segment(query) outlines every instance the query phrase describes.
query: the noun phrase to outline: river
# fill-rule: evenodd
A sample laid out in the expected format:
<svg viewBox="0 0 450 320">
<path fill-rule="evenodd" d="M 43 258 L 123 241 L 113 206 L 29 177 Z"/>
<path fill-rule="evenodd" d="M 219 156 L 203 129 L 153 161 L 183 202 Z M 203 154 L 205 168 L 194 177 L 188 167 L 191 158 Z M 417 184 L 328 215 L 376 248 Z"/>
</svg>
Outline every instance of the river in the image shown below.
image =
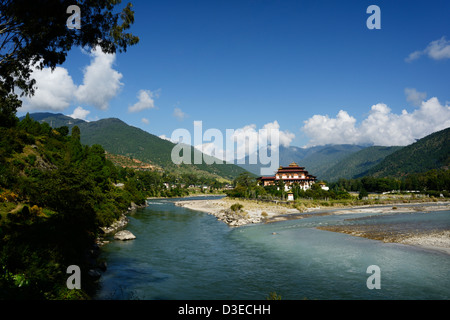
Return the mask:
<svg viewBox="0 0 450 320">
<path fill-rule="evenodd" d="M 347 223 L 348 215 L 332 215 L 231 228 L 211 215 L 176 206 L 173 200 L 157 199 L 148 201 L 149 206 L 130 215 L 127 227 L 137 238 L 130 241 L 114 241 L 102 247 L 101 258 L 107 261 L 108 269 L 103 273 L 95 299 L 105 300 L 112 299 L 169 300 L 264 299 L 272 292 L 276 292 L 283 300 L 314 299 L 450 299 L 450 255 L 440 252 L 407 245 L 388 243 L 332 232 L 319 230 L 314 227 Z M 368 289 L 367 279 L 373 275 L 366 270 L 371 265 L 378 265 L 380 289 Z M 432 213 L 432 222 L 450 227 L 450 211 Z M 423 223 L 423 215 L 418 214 L 400 215 L 394 220 L 407 219 L 408 223 L 417 218 Z M 351 218 L 372 216 L 368 213 L 352 214 Z"/>
</svg>

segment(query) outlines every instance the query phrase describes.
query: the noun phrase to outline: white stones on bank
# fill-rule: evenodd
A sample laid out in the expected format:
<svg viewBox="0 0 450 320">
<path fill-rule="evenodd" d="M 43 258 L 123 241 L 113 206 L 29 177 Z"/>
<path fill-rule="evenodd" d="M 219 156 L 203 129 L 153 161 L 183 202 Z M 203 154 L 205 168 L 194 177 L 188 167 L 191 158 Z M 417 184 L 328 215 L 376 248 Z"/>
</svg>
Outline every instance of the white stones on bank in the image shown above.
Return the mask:
<svg viewBox="0 0 450 320">
<path fill-rule="evenodd" d="M 114 235 L 114 239 L 117 240 L 125 241 L 130 240 L 136 239 L 136 236 L 131 233 L 131 232 L 127 230 L 123 230 L 118 232 Z"/>
<path fill-rule="evenodd" d="M 120 218 L 109 226 L 107 227 L 102 227 L 101 229 L 104 233 L 105 234 L 110 234 L 117 230 L 126 226 L 128 222 L 128 219 L 125 214 L 122 214 Z"/>
<path fill-rule="evenodd" d="M 215 214 L 218 220 L 222 221 L 226 223 L 230 226 L 233 227 L 237 227 L 249 224 L 257 223 L 261 223 L 263 221 L 262 217 L 258 217 L 251 215 L 244 211 L 243 210 L 235 211 L 228 209 L 224 209 L 226 210 L 221 210 Z"/>
</svg>

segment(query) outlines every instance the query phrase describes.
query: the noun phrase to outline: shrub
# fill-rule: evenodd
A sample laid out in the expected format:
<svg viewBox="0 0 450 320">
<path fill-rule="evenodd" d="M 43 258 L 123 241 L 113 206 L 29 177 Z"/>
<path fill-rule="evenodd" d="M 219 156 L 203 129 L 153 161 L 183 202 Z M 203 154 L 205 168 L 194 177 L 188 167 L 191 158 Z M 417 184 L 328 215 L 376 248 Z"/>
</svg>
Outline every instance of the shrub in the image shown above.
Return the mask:
<svg viewBox="0 0 450 320">
<path fill-rule="evenodd" d="M 270 292 L 268 297 L 266 297 L 266 300 L 281 300 L 281 295 L 279 295 L 275 292 Z"/>
<path fill-rule="evenodd" d="M 240 211 L 243 207 L 243 205 L 239 203 L 234 203 L 236 204 L 231 205 L 230 209 L 233 211 L 238 212 L 236 211 Z"/>
<path fill-rule="evenodd" d="M 294 205 L 294 206 L 299 212 L 303 212 L 307 209 L 304 203 L 300 203 L 296 202 Z"/>
<path fill-rule="evenodd" d="M 13 192 L 10 191 L 6 191 L 1 194 L 0 195 L 0 202 L 15 202 L 17 200 L 18 196 L 18 195 Z"/>
<path fill-rule="evenodd" d="M 32 154 L 30 155 L 25 159 L 29 164 L 33 166 L 35 163 L 37 158 L 36 155 Z"/>
<path fill-rule="evenodd" d="M 43 211 L 43 208 L 40 207 L 36 205 L 35 205 L 30 208 L 30 212 L 32 217 L 44 217 L 46 216 Z"/>
</svg>

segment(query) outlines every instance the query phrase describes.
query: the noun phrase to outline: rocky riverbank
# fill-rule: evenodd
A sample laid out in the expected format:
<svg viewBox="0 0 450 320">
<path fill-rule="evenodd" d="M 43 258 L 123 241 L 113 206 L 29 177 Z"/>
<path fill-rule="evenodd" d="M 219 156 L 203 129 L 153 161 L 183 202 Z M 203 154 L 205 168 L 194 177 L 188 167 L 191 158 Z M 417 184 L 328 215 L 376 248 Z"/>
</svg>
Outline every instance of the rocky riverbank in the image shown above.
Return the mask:
<svg viewBox="0 0 450 320">
<path fill-rule="evenodd" d="M 206 212 L 215 216 L 221 221 L 232 227 L 242 226 L 248 224 L 264 222 L 271 218 L 281 215 L 285 215 L 299 213 L 297 209 L 286 206 L 274 204 L 275 203 L 260 202 L 249 200 L 238 200 L 226 198 L 211 200 L 184 200 L 175 202 L 175 205 L 184 207 L 198 211 Z M 242 208 L 239 210 L 232 210 L 231 207 L 234 204 L 241 204 Z"/>
<path fill-rule="evenodd" d="M 175 202 L 175 205 L 185 207 L 193 210 L 205 212 L 213 215 L 230 226 L 240 226 L 248 224 L 266 222 L 274 222 L 286 220 L 307 218 L 312 216 L 325 215 L 332 215 L 362 213 L 380 213 L 382 214 L 421 211 L 425 212 L 432 211 L 450 210 L 450 202 L 410 204 L 370 205 L 342 207 L 341 208 L 329 207 L 314 207 L 306 208 L 301 211 L 289 205 L 270 202 L 265 202 L 253 200 L 223 198 L 213 200 L 182 200 Z M 242 209 L 237 211 L 231 210 L 232 204 L 242 204 Z"/>
<path fill-rule="evenodd" d="M 130 205 L 130 206 L 126 212 L 122 213 L 122 214 L 119 219 L 114 222 L 109 226 L 100 228 L 103 233 L 103 235 L 97 239 L 97 244 L 101 246 L 108 243 L 110 242 L 106 240 L 105 241 L 104 237 L 112 234 L 122 229 L 127 225 L 129 220 L 127 216 L 130 213 L 140 208 L 143 208 L 147 206 L 146 204 L 144 205 L 136 205 L 133 201 Z"/>
<path fill-rule="evenodd" d="M 101 277 L 102 273 L 106 271 L 107 267 L 106 261 L 98 260 L 100 253 L 100 247 L 110 242 L 107 239 L 106 241 L 104 237 L 115 233 L 114 239 L 123 241 L 127 240 L 131 240 L 136 238 L 131 232 L 125 231 L 118 231 L 123 229 L 127 224 L 129 220 L 127 217 L 128 214 L 134 211 L 139 208 L 143 208 L 147 205 L 136 205 L 133 201 L 127 211 L 122 214 L 118 220 L 117 220 L 109 226 L 100 228 L 103 234 L 99 237 L 97 239 L 90 249 L 86 251 L 85 256 L 90 268 L 87 274 L 95 281 Z"/>
<path fill-rule="evenodd" d="M 433 203 L 385 205 L 350 207 L 337 209 L 333 208 L 310 208 L 301 212 L 296 209 L 285 205 L 249 200 L 223 198 L 215 200 L 186 200 L 175 202 L 176 205 L 199 211 L 206 212 L 213 215 L 231 227 L 236 227 L 254 223 L 266 223 L 294 219 L 302 219 L 314 216 L 365 213 L 387 214 L 413 212 L 430 212 L 450 210 L 450 203 L 446 202 Z M 319 227 L 318 229 L 335 232 L 339 232 L 386 242 L 392 242 L 418 246 L 450 253 L 450 230 L 416 230 L 382 226 L 375 224 L 356 224 L 352 225 Z M 237 203 L 242 205 L 242 210 L 231 210 L 231 206 Z"/>
<path fill-rule="evenodd" d="M 328 231 L 344 233 L 349 235 L 367 238 L 369 239 L 382 241 L 388 243 L 398 243 L 417 246 L 435 250 L 450 254 L 450 230 L 440 230 L 418 231 L 398 231 L 388 228 L 383 228 L 386 226 L 370 225 L 348 225 L 346 226 L 334 226 L 318 227 L 317 229 Z"/>
</svg>

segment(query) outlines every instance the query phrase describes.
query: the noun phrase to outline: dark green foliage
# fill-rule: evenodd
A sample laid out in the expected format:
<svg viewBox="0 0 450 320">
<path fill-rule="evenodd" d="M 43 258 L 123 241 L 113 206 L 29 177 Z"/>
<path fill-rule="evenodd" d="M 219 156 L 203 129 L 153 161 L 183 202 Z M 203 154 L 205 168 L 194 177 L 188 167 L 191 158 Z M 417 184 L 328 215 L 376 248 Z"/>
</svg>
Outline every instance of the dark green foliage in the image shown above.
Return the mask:
<svg viewBox="0 0 450 320">
<path fill-rule="evenodd" d="M 293 191 L 294 199 L 298 199 L 305 198 L 303 199 L 325 200 L 336 200 L 351 199 L 351 195 L 348 192 L 341 188 L 336 188 L 328 190 L 323 190 L 319 183 L 311 185 L 313 186 L 305 191 L 296 184 L 294 184 L 291 191 Z"/>
<path fill-rule="evenodd" d="M 233 181 L 234 189 L 225 191 L 229 197 L 244 198 L 252 198 L 256 197 L 262 193 L 265 193 L 265 191 L 262 187 L 258 186 L 255 178 L 251 174 L 247 172 L 243 172 Z"/>
<path fill-rule="evenodd" d="M 21 102 L 18 98 L 16 94 L 10 93 L 5 89 L 3 84 L 0 82 L 0 127 L 10 128 L 13 127 L 17 124 L 18 120 L 16 116 L 16 110 L 21 106 Z"/>
<path fill-rule="evenodd" d="M 285 185 L 282 180 L 278 180 L 275 185 L 266 186 L 264 187 L 260 186 L 256 183 L 256 179 L 252 178 L 248 173 L 244 173 L 234 180 L 234 189 L 225 191 L 229 197 L 239 198 L 262 199 L 272 199 L 287 200 L 287 193 L 285 190 Z M 313 199 L 347 199 L 351 198 L 350 194 L 342 188 L 336 188 L 333 190 L 326 191 L 321 188 L 320 183 L 313 184 L 311 188 L 305 191 L 295 182 L 291 187 L 290 193 L 291 191 L 294 195 L 294 199 L 304 198 Z"/>
<path fill-rule="evenodd" d="M 13 190 L 24 205 L 22 209 L 7 214 L 5 219 L 0 219 L 0 264 L 2 268 L 0 275 L 0 298 L 9 299 L 16 298 L 37 299 L 86 298 L 86 290 L 76 294 L 65 291 L 66 269 L 68 265 L 79 265 L 84 273 L 89 269 L 85 255 L 86 250 L 94 241 L 98 234 L 99 227 L 109 225 L 121 215 L 132 203 L 145 204 L 145 197 L 152 192 L 158 193 L 161 189 L 161 174 L 149 172 L 135 173 L 127 170 L 121 175 L 121 181 L 125 182 L 125 188 L 121 189 L 114 186 L 112 178 L 117 179 L 118 171 L 110 161 L 106 160 L 104 149 L 99 145 L 81 146 L 79 129 L 73 128 L 71 137 L 63 134 L 67 129 L 51 130 L 47 123 L 40 124 L 27 116 L 14 128 L 1 128 L 0 143 L 0 192 L 4 189 Z M 89 277 L 85 274 L 82 278 L 82 288 L 90 288 Z"/>
<path fill-rule="evenodd" d="M 59 134 L 63 137 L 67 136 L 69 133 L 69 128 L 67 126 L 63 126 L 61 127 L 56 129 L 57 132 L 59 132 Z"/>
<path fill-rule="evenodd" d="M 348 191 L 359 191 L 364 190 L 368 192 L 406 191 L 418 191 L 431 194 L 435 192 L 441 193 L 450 192 L 450 171 L 447 169 L 434 169 L 423 173 L 412 173 L 401 178 L 385 177 L 381 178 L 373 177 L 366 177 L 354 179 L 340 179 L 336 182 L 330 184 L 331 188 L 342 188 Z"/>
<path fill-rule="evenodd" d="M 236 212 L 240 211 L 243 207 L 243 205 L 239 203 L 234 203 L 236 204 L 231 205 L 230 209 L 235 212 Z"/>
<path fill-rule="evenodd" d="M 15 111 L 22 105 L 14 91 L 17 87 L 26 95 L 33 95 L 35 80 L 30 77 L 32 68 L 55 67 L 65 61 L 67 54 L 73 46 L 100 48 L 107 54 L 125 50 L 138 42 L 138 38 L 126 32 L 134 21 L 134 12 L 130 3 L 120 11 L 114 10 L 122 1 L 110 0 L 90 0 L 74 2 L 67 0 L 0 0 L 0 122 L 0 189 L 9 189 L 18 193 L 19 200 L 34 206 L 30 210 L 27 205 L 17 212 L 10 212 L 7 219 L 1 219 L 0 232 L 0 299 L 37 299 L 86 298 L 84 291 L 69 294 L 65 288 L 65 269 L 68 265 L 77 264 L 85 271 L 84 251 L 92 242 L 96 235 L 99 225 L 111 220 L 123 206 L 123 202 L 115 203 L 116 196 L 109 180 L 112 165 L 105 160 L 102 150 L 98 146 L 83 148 L 80 142 L 80 131 L 75 128 L 72 132 L 72 137 L 68 137 L 68 126 L 53 130 L 48 123 L 39 124 L 27 115 L 19 124 Z M 82 16 L 83 28 L 75 31 L 67 28 L 67 8 L 74 4 L 78 5 Z M 41 210 L 36 205 L 44 207 L 55 213 L 50 216 L 32 214 Z M 126 203 L 133 195 L 124 190 L 123 195 Z M 26 146 L 28 155 L 21 154 Z M 85 273 L 82 279 L 88 279 Z"/>
<path fill-rule="evenodd" d="M 361 190 L 359 192 L 358 198 L 361 200 L 367 198 L 369 195 L 367 191 L 363 188 L 361 188 Z"/>
</svg>

